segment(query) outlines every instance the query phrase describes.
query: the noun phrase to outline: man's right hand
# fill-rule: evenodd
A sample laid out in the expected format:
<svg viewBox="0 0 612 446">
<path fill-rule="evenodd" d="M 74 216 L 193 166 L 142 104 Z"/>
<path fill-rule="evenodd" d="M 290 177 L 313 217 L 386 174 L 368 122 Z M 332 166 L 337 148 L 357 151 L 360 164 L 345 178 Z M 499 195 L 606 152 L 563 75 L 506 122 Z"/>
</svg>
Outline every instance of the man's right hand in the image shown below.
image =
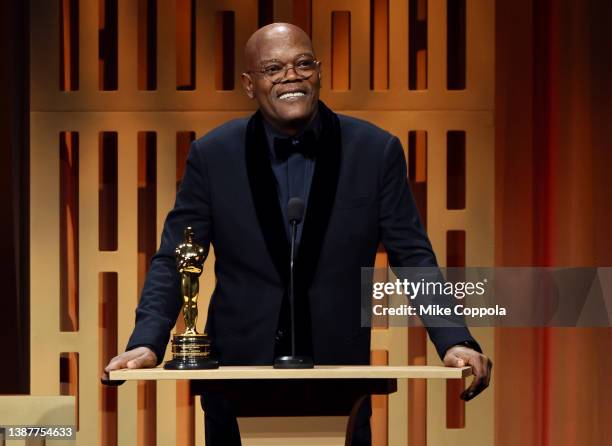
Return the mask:
<svg viewBox="0 0 612 446">
<path fill-rule="evenodd" d="M 151 368 L 156 366 L 157 362 L 156 354 L 149 348 L 144 346 L 141 346 L 125 352 L 111 359 L 105 368 L 102 377 L 102 381 L 108 381 L 108 371 L 123 369 L 127 368 L 131 369 L 146 368 Z"/>
</svg>

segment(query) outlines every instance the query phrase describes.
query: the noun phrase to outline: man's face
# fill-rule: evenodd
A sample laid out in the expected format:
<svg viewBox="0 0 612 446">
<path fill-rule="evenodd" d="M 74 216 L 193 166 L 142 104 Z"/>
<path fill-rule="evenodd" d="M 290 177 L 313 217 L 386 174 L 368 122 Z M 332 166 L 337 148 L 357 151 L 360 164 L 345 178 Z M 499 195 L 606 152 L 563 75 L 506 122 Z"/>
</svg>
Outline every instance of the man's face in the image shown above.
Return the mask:
<svg viewBox="0 0 612 446">
<path fill-rule="evenodd" d="M 271 68 L 276 69 L 283 67 L 283 74 L 285 65 L 298 65 L 315 59 L 310 40 L 302 31 L 281 25 L 269 29 L 260 30 L 262 33 L 252 46 L 247 48 L 247 68 L 250 73 L 243 73 L 243 85 L 250 98 L 254 99 L 265 118 L 280 130 L 284 130 L 290 133 L 297 130 L 310 121 L 316 112 L 319 97 L 320 81 L 320 72 L 317 64 L 314 73 L 306 79 L 302 79 L 291 67 L 280 81 L 275 84 L 267 77 L 258 71 Z"/>
</svg>

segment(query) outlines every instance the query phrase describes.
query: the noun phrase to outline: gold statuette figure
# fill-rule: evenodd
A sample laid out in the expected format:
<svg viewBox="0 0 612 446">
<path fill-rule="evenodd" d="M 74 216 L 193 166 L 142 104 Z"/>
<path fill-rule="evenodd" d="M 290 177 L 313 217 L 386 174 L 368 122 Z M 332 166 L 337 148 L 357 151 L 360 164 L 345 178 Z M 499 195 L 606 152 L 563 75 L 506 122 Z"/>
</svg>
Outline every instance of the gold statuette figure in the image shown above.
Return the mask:
<svg viewBox="0 0 612 446">
<path fill-rule="evenodd" d="M 186 330 L 182 335 L 197 335 L 196 323 L 198 314 L 197 305 L 197 301 L 199 293 L 199 276 L 201 275 L 206 254 L 204 248 L 193 243 L 193 232 L 189 226 L 185 231 L 185 242 L 177 247 L 175 252 L 177 263 L 177 267 L 181 280 L 181 288 L 183 299 L 183 312 Z"/>
<path fill-rule="evenodd" d="M 181 334 L 174 334 L 172 341 L 172 347 L 173 359 L 163 366 L 167 369 L 207 369 L 218 368 L 218 361 L 211 358 L 210 349 L 211 342 L 206 333 L 201 334 L 197 332 L 196 324 L 198 314 L 197 303 L 199 292 L 199 278 L 203 270 L 203 265 L 207 255 L 207 250 L 193 242 L 194 233 L 191 227 L 186 227 L 184 234 L 184 242 L 177 247 L 175 251 L 177 269 L 180 276 L 180 286 L 183 304 L 183 314 L 185 325 L 185 331 Z"/>
</svg>

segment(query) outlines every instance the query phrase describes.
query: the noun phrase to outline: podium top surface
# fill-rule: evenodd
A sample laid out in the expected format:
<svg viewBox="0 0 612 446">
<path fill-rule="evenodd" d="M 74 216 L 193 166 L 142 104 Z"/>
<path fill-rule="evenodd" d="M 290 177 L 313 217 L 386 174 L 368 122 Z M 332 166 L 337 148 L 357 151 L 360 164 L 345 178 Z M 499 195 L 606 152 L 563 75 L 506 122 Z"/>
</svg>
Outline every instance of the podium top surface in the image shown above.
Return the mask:
<svg viewBox="0 0 612 446">
<path fill-rule="evenodd" d="M 275 369 L 271 366 L 222 366 L 217 369 L 209 370 L 166 370 L 161 367 L 146 369 L 123 369 L 109 372 L 109 380 L 214 380 L 289 379 L 395 379 L 408 378 L 445 379 L 457 379 L 472 375 L 471 367 L 458 368 L 438 366 L 338 366 L 323 365 L 310 369 Z"/>
</svg>

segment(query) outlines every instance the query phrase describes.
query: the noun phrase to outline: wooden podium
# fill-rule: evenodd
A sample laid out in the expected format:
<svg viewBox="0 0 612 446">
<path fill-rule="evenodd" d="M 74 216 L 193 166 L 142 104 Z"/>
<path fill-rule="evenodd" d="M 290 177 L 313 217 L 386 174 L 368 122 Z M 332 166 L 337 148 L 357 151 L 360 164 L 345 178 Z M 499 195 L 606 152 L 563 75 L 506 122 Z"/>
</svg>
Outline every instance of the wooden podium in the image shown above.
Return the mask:
<svg viewBox="0 0 612 446">
<path fill-rule="evenodd" d="M 313 369 L 298 369 L 286 370 L 274 369 L 270 366 L 223 366 L 218 369 L 210 370 L 165 370 L 161 368 L 110 371 L 109 380 L 189 380 L 192 394 L 198 395 L 208 392 L 219 393 L 230 400 L 237 417 L 330 416 L 349 416 L 347 427 L 346 444 L 350 444 L 353 420 L 359 406 L 368 395 L 385 395 L 397 391 L 397 379 L 460 379 L 471 375 L 471 367 L 455 368 L 436 366 L 317 366 Z"/>
</svg>

